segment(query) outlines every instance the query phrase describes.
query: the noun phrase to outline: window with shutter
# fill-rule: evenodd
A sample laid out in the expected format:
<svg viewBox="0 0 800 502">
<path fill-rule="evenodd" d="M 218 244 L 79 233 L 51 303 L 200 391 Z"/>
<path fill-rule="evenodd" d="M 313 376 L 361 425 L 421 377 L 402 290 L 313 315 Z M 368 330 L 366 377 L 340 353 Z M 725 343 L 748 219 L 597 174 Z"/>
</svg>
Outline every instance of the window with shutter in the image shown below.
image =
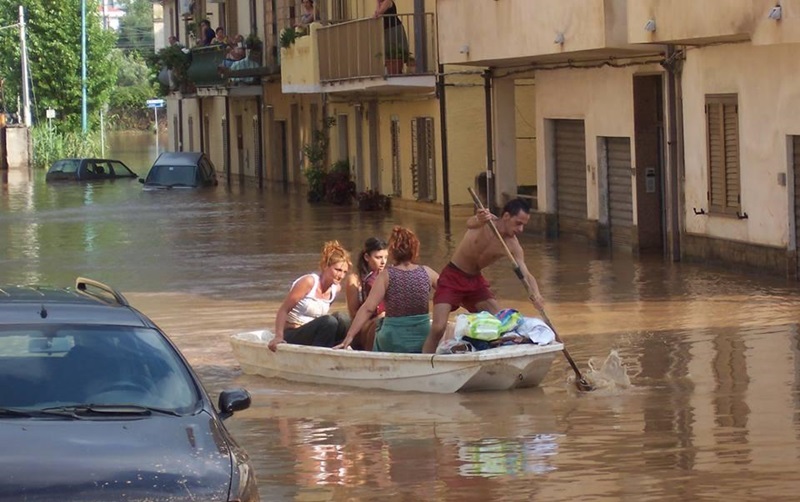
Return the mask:
<svg viewBox="0 0 800 502">
<path fill-rule="evenodd" d="M 708 194 L 709 208 L 711 213 L 735 214 L 741 209 L 740 194 L 741 189 L 740 180 L 740 166 L 738 112 L 738 96 L 734 95 L 719 95 L 706 97 L 706 111 L 708 158 Z"/>
</svg>

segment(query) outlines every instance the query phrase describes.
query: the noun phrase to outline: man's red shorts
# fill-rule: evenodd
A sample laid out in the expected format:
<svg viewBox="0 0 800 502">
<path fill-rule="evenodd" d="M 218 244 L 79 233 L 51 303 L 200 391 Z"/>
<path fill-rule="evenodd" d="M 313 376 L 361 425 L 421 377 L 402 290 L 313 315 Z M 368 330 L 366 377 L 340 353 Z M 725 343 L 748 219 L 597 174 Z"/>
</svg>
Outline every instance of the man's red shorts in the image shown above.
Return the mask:
<svg viewBox="0 0 800 502">
<path fill-rule="evenodd" d="M 489 288 L 489 284 L 481 274 L 473 275 L 464 272 L 451 263 L 447 264 L 439 276 L 433 300 L 434 305 L 439 304 L 451 304 L 451 312 L 462 306 L 470 312 L 477 312 L 476 303 L 495 298 Z"/>
</svg>

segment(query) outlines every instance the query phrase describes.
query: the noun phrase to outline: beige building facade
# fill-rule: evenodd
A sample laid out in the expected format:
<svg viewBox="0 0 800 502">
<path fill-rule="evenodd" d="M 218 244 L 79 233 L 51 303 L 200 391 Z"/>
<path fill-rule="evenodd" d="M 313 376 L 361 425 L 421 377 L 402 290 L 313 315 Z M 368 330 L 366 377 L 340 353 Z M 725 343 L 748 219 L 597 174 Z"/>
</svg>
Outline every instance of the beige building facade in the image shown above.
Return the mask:
<svg viewBox="0 0 800 502">
<path fill-rule="evenodd" d="M 521 148 L 498 140 L 520 124 L 507 112 L 521 105 L 508 97 L 506 80 L 528 79 L 533 83 L 536 174 L 537 224 L 551 235 L 579 234 L 596 243 L 636 253 L 655 252 L 672 259 L 696 259 L 750 266 L 796 277 L 800 201 L 798 96 L 793 87 L 800 68 L 793 55 L 800 39 L 800 1 L 725 0 L 712 10 L 704 2 L 663 0 L 537 0 L 475 1 L 437 0 L 437 14 L 449 22 L 439 26 L 440 58 L 446 66 L 490 69 L 493 98 L 493 193 L 499 199 L 521 182 L 505 178 L 513 169 Z"/>
<path fill-rule="evenodd" d="M 317 0 L 315 9 L 316 21 L 291 42 L 282 43 L 281 33 L 298 24 L 302 10 L 300 0 L 278 0 L 274 2 L 227 2 L 164 0 L 163 5 L 163 37 L 174 35 L 193 52 L 188 85 L 175 85 L 167 98 L 170 150 L 204 150 L 228 183 L 284 183 L 305 191 L 308 162 L 302 150 L 313 141 L 314 131 L 322 131 L 328 136 L 328 164 L 347 161 L 358 193 L 373 190 L 392 197 L 392 207 L 449 216 L 452 209 L 458 211 L 458 217 L 471 211 L 471 200 L 466 188 L 472 186 L 487 164 L 486 92 L 481 68 L 455 67 L 444 76 L 438 73 L 438 22 L 435 0 L 396 0 L 396 7 L 408 50 L 396 59 L 396 40 L 388 36 L 384 19 L 374 19 L 375 0 Z M 212 27 L 225 26 L 228 36 L 255 33 L 264 46 L 259 69 L 219 76 L 217 70 L 223 56 L 219 51 L 195 46 L 198 20 L 209 19 Z M 520 150 L 530 157 L 535 152 L 533 118 L 533 85 L 529 82 L 517 86 L 523 107 L 515 112 L 523 138 L 508 137 L 503 140 L 520 144 Z M 535 162 L 529 158 L 520 161 L 528 187 L 535 185 Z"/>
</svg>

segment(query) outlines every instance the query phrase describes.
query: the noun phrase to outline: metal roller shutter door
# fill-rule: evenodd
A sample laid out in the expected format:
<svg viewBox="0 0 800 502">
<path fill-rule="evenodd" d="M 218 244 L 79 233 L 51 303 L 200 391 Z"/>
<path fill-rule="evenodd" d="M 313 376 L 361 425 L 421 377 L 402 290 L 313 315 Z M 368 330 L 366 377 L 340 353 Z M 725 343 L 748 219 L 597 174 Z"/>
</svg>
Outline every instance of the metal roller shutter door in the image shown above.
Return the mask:
<svg viewBox="0 0 800 502">
<path fill-rule="evenodd" d="M 587 218 L 586 160 L 585 151 L 585 131 L 584 122 L 580 120 L 555 120 L 556 186 L 556 204 L 560 231 L 577 231 L 581 222 Z"/>
<path fill-rule="evenodd" d="M 609 210 L 609 222 L 612 247 L 632 248 L 633 205 L 632 196 L 631 161 L 630 138 L 607 138 Z"/>
</svg>

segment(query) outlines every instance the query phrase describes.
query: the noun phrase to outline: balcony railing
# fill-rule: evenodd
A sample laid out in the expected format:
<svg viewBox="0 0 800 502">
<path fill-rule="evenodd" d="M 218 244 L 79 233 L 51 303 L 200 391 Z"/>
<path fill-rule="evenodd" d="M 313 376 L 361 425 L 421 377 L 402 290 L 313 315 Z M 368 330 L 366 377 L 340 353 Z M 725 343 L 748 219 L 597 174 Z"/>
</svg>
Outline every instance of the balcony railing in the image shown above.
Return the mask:
<svg viewBox="0 0 800 502">
<path fill-rule="evenodd" d="M 322 27 L 318 31 L 320 79 L 323 83 L 368 78 L 382 78 L 388 75 L 417 75 L 434 73 L 436 65 L 436 40 L 434 13 L 421 13 L 419 14 L 401 14 L 396 17 L 358 19 Z M 396 25 L 394 19 L 400 21 Z"/>
<path fill-rule="evenodd" d="M 253 85 L 260 84 L 262 76 L 269 75 L 278 71 L 271 65 L 265 65 L 260 62 L 260 57 L 256 60 L 251 59 L 250 51 L 248 48 L 246 58 L 235 62 L 226 59 L 226 48 L 222 45 L 213 45 L 202 47 L 196 47 L 191 49 L 192 60 L 187 73 L 188 78 L 197 88 L 210 87 L 219 87 L 231 85 Z"/>
</svg>

